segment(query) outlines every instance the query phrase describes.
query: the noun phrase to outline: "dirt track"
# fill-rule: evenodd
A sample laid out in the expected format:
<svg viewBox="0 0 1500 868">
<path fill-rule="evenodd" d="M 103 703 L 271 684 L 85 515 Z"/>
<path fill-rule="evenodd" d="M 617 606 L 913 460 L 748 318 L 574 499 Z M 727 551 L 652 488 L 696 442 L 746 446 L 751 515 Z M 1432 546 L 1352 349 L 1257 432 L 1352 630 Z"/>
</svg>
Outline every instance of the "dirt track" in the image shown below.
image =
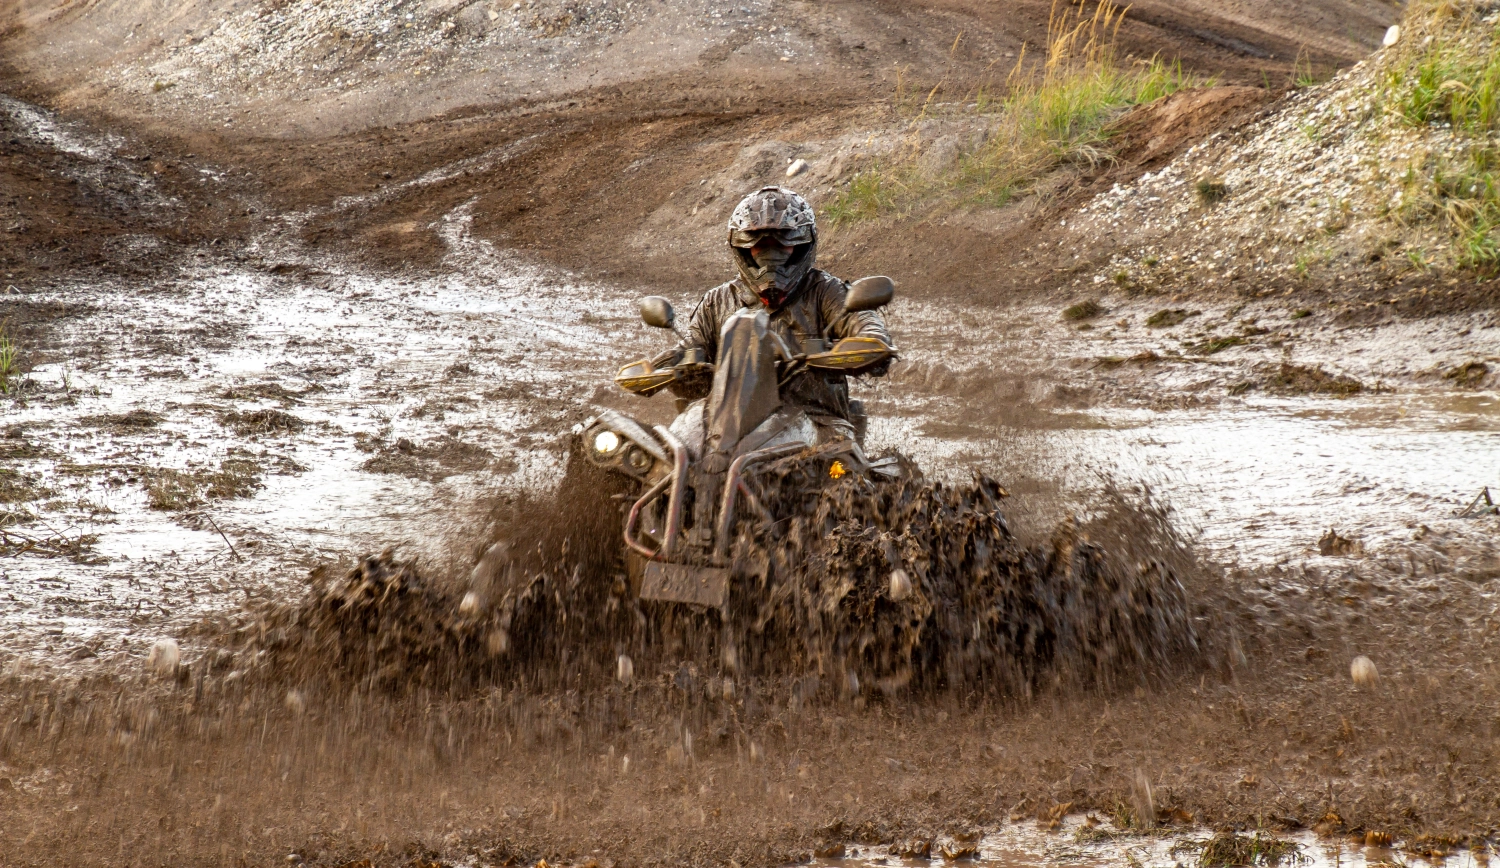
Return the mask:
<svg viewBox="0 0 1500 868">
<path fill-rule="evenodd" d="M 1055 214 L 1265 106 L 1262 92 L 1217 92 L 1165 136 L 1141 136 L 1115 167 L 1063 177 L 1054 198 L 995 215 L 863 227 L 828 235 L 823 263 L 840 274 L 893 273 L 903 286 L 893 320 L 908 361 L 867 396 L 883 422 L 876 439 L 910 448 L 937 473 L 984 469 L 1014 484 L 1013 520 L 1034 534 L 1087 495 L 1095 468 L 1150 482 L 1202 530 L 1205 557 L 1240 568 L 1206 572 L 1198 589 L 1238 628 L 1203 664 L 1101 695 L 1045 691 L 1029 700 L 795 706 L 781 684 L 730 702 L 693 695 L 652 672 L 636 690 L 390 697 L 306 684 L 241 687 L 211 657 L 217 619 L 254 595 L 292 597 L 306 572 L 396 540 L 441 571 L 466 566 L 491 492 L 547 483 L 557 470 L 549 438 L 584 401 L 632 406 L 599 385 L 620 359 L 654 344 L 632 320 L 630 299 L 649 288 L 684 302 L 723 275 L 717 232 L 740 191 L 781 177 L 792 156 L 817 157 L 798 183 L 818 195 L 843 178 L 861 144 L 905 129 L 896 87 L 964 95 L 994 61 L 1044 33 L 1049 5 L 751 4 L 735 24 L 677 2 L 593 17 L 549 37 L 562 7 L 409 5 L 415 26 L 354 52 L 349 38 L 277 43 L 285 53 L 221 55 L 220 7 L 186 5 L 165 19 L 136 4 L 3 4 L 0 91 L 61 109 L 73 149 L 11 110 L 0 149 L 0 312 L 21 344 L 31 384 L 5 412 L 4 466 L 48 494 L 21 501 L 45 519 L 98 536 L 73 559 L 24 557 L 4 566 L 0 765 L 0 860 L 10 864 L 195 864 L 438 860 L 775 865 L 836 839 L 883 845 L 911 836 L 994 828 L 1065 805 L 1106 815 L 1139 800 L 1138 776 L 1153 782 L 1157 807 L 1212 827 L 1297 828 L 1339 815 L 1338 830 L 1485 836 L 1500 825 L 1493 771 L 1495 519 L 1452 516 L 1493 475 L 1494 381 L 1444 376 L 1490 357 L 1497 319 L 1483 290 L 1446 309 L 1366 322 L 1334 287 L 1301 287 L 1293 297 L 1129 300 L 1084 323 L 1060 317 L 1071 262 L 1019 256 Z M 1121 35 L 1133 55 L 1169 54 L 1232 85 L 1286 84 L 1301 49 L 1315 66 L 1347 65 L 1376 43 L 1395 12 L 1383 3 L 1139 4 Z M 161 634 L 181 636 L 194 677 L 175 687 L 144 671 L 146 649 Z M 204 501 L 179 510 L 150 508 L 151 482 L 189 478 Z M 1350 686 L 1348 660 L 1363 652 L 1381 666 L 1377 692 Z M 1317 553 L 1329 525 L 1359 539 L 1367 550 Z M 1177 326 L 1147 328 L 1157 309 L 1181 311 Z"/>
</svg>

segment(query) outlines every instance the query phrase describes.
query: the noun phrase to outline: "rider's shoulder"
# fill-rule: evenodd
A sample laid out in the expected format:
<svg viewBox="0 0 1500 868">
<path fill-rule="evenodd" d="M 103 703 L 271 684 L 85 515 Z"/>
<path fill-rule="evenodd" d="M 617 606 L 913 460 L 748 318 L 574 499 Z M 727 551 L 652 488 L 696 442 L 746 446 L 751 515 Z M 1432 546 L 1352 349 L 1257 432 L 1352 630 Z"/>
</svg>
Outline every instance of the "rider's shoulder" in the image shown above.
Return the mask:
<svg viewBox="0 0 1500 868">
<path fill-rule="evenodd" d="M 704 299 L 707 300 L 736 295 L 738 291 L 737 281 L 731 280 L 708 289 L 704 294 Z"/>
<path fill-rule="evenodd" d="M 809 276 L 809 288 L 820 293 L 831 293 L 842 299 L 843 295 L 847 290 L 848 282 L 822 269 L 813 269 Z"/>
</svg>

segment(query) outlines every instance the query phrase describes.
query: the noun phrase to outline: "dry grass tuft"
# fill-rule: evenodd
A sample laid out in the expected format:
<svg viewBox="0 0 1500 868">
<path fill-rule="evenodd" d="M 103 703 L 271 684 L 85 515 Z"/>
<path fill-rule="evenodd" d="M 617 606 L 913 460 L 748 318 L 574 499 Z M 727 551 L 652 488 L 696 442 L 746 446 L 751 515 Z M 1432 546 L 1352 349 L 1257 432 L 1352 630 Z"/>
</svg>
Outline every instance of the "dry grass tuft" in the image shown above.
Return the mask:
<svg viewBox="0 0 1500 868">
<path fill-rule="evenodd" d="M 1228 187 L 1221 179 L 1206 177 L 1198 180 L 1195 185 L 1195 191 L 1198 201 L 1206 207 L 1217 204 L 1228 197 Z"/>
<path fill-rule="evenodd" d="M 1286 861 L 1298 861 L 1304 859 L 1300 854 L 1300 845 L 1257 832 L 1254 836 L 1246 836 L 1233 833 L 1219 833 L 1205 845 L 1199 856 L 1199 865 L 1205 868 L 1238 868 L 1257 865 L 1274 866 Z"/>
<path fill-rule="evenodd" d="M 1065 319 L 1076 321 L 1082 321 L 1096 318 L 1105 312 L 1105 308 L 1095 299 L 1087 299 L 1063 309 L 1062 315 Z"/>
<path fill-rule="evenodd" d="M 235 429 L 239 433 L 247 435 L 264 434 L 295 433 L 305 427 L 307 423 L 294 415 L 275 409 L 265 409 L 243 413 L 230 411 L 220 415 L 220 422 Z"/>
<path fill-rule="evenodd" d="M 242 458 L 226 458 L 217 470 L 201 470 L 183 471 L 164 468 L 143 473 L 149 506 L 153 509 L 165 511 L 179 511 L 196 508 L 212 501 L 250 497 L 261 488 L 261 466 L 255 461 Z"/>
<path fill-rule="evenodd" d="M 1114 160 L 1109 124 L 1126 108 L 1153 101 L 1181 89 L 1207 83 L 1187 75 L 1179 64 L 1155 59 L 1124 64 L 1116 57 L 1115 40 L 1126 9 L 1106 0 L 1089 11 L 1081 4 L 1063 3 L 1050 20 L 1046 56 L 1037 63 L 1024 50 L 1000 88 L 1005 95 L 996 99 L 985 85 L 968 95 L 966 110 L 988 121 L 982 142 L 961 153 L 953 167 L 928 178 L 917 168 L 923 145 L 915 133 L 907 153 L 893 162 L 873 164 L 858 173 L 825 210 L 832 225 L 870 219 L 939 200 L 1001 206 L 1030 191 L 1039 179 L 1067 164 L 1097 166 Z M 921 105 L 912 130 L 932 114 L 941 82 Z"/>
</svg>

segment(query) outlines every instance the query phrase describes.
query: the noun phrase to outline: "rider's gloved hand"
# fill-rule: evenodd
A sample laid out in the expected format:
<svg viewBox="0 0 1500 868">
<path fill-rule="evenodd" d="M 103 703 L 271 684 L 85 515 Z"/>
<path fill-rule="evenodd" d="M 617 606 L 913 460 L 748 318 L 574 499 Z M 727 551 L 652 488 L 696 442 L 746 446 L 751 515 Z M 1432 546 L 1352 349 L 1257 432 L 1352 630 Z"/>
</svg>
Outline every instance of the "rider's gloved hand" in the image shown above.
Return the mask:
<svg viewBox="0 0 1500 868">
<path fill-rule="evenodd" d="M 683 355 L 683 349 L 680 347 L 675 347 L 661 353 L 650 360 L 653 367 L 660 369 L 677 365 L 680 361 Z"/>
</svg>

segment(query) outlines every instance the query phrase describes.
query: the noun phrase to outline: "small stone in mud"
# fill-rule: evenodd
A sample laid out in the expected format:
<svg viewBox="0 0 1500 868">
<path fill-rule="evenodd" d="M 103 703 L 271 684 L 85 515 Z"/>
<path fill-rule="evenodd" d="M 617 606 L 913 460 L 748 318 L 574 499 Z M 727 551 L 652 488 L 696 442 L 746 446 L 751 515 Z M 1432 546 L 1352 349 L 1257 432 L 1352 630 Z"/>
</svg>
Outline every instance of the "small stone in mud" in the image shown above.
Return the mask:
<svg viewBox="0 0 1500 868">
<path fill-rule="evenodd" d="M 501 629 L 497 629 L 490 632 L 486 639 L 486 646 L 489 653 L 493 656 L 501 656 L 508 652 L 510 645 L 510 639 L 508 631 Z"/>
<path fill-rule="evenodd" d="M 616 676 L 618 681 L 623 684 L 630 684 L 633 679 L 633 661 L 628 655 L 620 654 L 617 659 L 617 667 Z"/>
<path fill-rule="evenodd" d="M 161 677 L 175 677 L 180 658 L 180 647 L 174 638 L 161 638 L 154 643 L 148 656 L 148 667 Z"/>
<path fill-rule="evenodd" d="M 299 716 L 305 711 L 306 705 L 305 695 L 300 691 L 293 689 L 288 692 L 285 698 L 285 708 L 294 715 Z"/>
<path fill-rule="evenodd" d="M 906 599 L 910 595 L 912 587 L 909 576 L 904 569 L 897 569 L 890 575 L 890 596 L 893 601 L 899 602 Z"/>
<path fill-rule="evenodd" d="M 1355 684 L 1359 686 L 1374 686 L 1378 681 L 1378 671 L 1372 660 L 1364 655 L 1355 657 L 1351 664 L 1351 676 Z"/>
<path fill-rule="evenodd" d="M 476 614 L 480 607 L 480 598 L 475 592 L 471 591 L 465 594 L 459 606 L 459 610 L 462 615 L 469 616 Z"/>
</svg>

